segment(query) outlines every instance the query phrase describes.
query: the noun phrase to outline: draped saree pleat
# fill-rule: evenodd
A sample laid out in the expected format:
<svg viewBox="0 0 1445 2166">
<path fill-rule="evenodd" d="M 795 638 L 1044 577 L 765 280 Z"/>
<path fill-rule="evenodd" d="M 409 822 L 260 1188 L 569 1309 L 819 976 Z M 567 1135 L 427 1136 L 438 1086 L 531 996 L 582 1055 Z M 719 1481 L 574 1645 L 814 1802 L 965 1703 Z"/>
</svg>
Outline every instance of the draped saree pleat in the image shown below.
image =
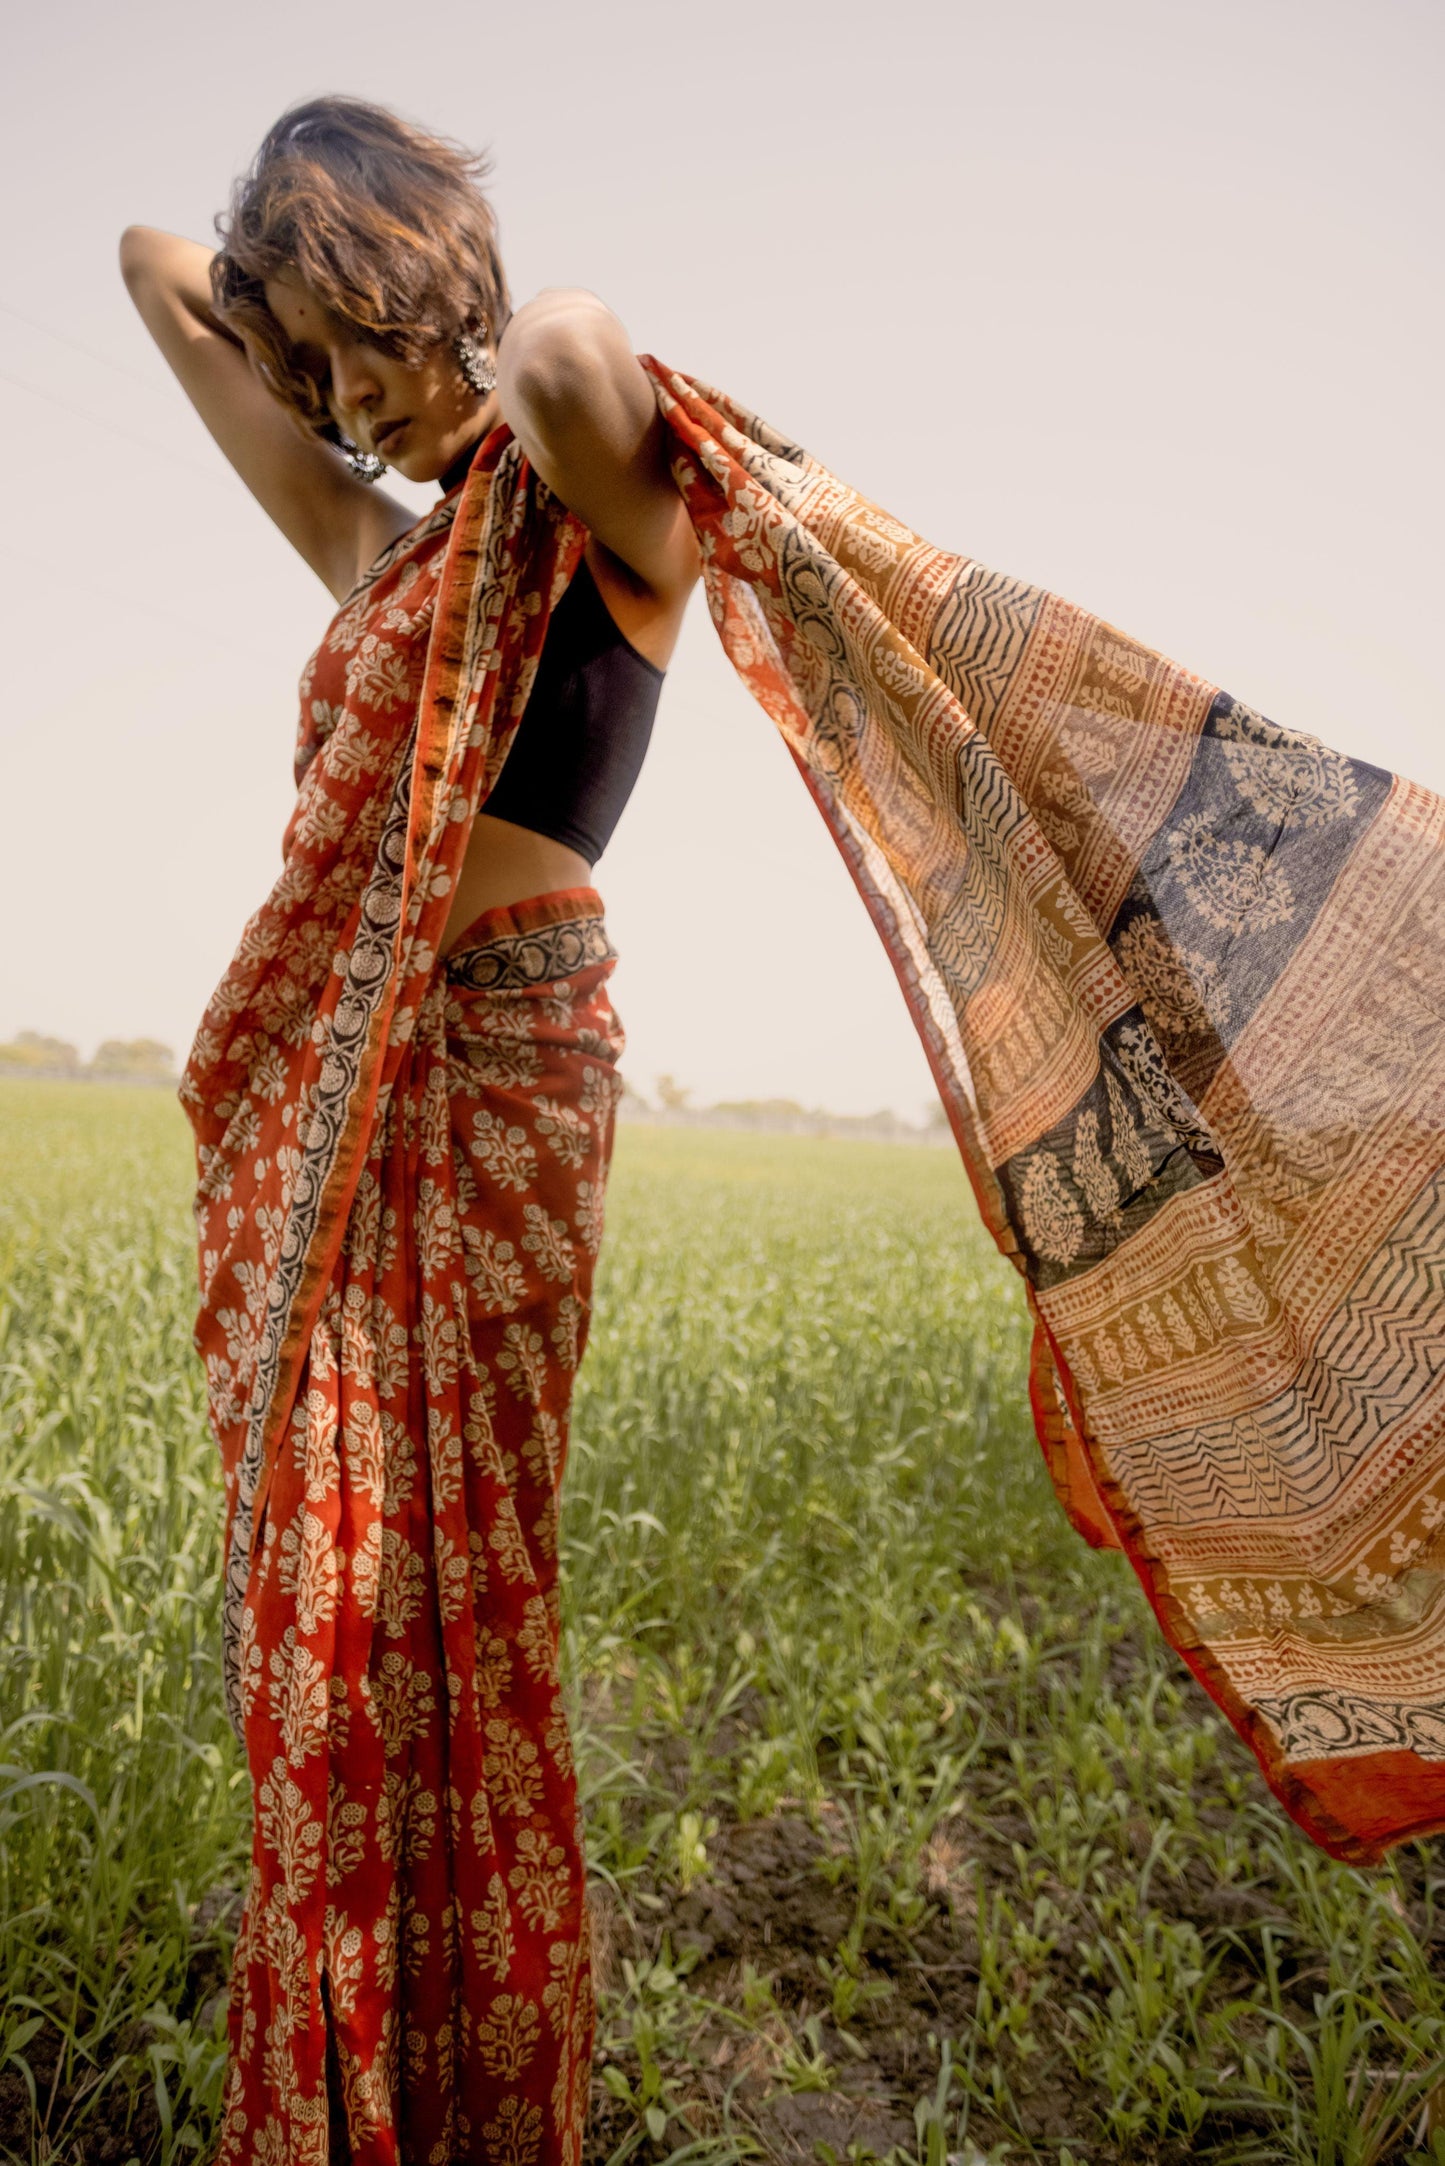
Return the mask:
<svg viewBox="0 0 1445 2166">
<path fill-rule="evenodd" d="M 582 891 L 487 914 L 450 958 L 420 1011 L 407 1062 L 373 1133 L 341 1255 L 323 1302 L 272 1481 L 242 1621 L 241 1692 L 248 1760 L 258 1778 L 256 1868 L 236 1971 L 242 2067 L 262 2080 L 235 2100 L 238 2120 L 284 2132 L 286 2158 L 323 2157 L 323 1976 L 354 2159 L 554 2156 L 581 2129 L 590 2070 L 591 2027 L 575 1785 L 557 1679 L 556 1507 L 571 1386 L 585 1337 L 619 1038 L 605 990 L 612 962 L 595 894 Z"/>
<path fill-rule="evenodd" d="M 1355 1860 L 1445 1824 L 1445 815 L 1432 794 L 1288 731 L 1068 602 L 928 545 L 724 396 L 645 358 L 700 546 L 710 611 L 738 673 L 777 723 L 891 956 L 988 1228 L 1024 1278 L 1036 1328 L 1029 1390 L 1058 1496 L 1084 1536 L 1125 1550 L 1168 1637 L 1248 1741 L 1288 1812 L 1326 1849 Z M 592 891 L 537 898 L 479 922 L 444 963 L 439 948 L 472 820 L 498 774 L 584 534 L 498 430 L 459 491 L 382 556 L 338 614 L 304 680 L 298 794 L 283 871 L 207 1011 L 182 1088 L 198 1139 L 201 1350 L 226 1490 L 223 1678 L 255 1786 L 254 1867 L 235 1964 L 223 2166 L 327 2160 L 339 2124 L 358 2166 L 477 2159 L 532 2166 L 579 2159 L 592 2023 L 577 1805 L 557 1678 L 556 1497 L 600 1231 L 622 1036 L 605 991 L 613 957 Z"/>
</svg>

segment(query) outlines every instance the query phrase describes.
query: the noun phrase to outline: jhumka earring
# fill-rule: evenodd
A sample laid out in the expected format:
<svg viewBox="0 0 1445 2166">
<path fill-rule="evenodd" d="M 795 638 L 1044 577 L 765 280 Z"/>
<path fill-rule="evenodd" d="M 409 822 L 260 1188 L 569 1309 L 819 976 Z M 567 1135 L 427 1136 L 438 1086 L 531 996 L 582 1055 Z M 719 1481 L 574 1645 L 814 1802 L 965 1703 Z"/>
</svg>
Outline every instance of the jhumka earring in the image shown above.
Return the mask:
<svg viewBox="0 0 1445 2166">
<path fill-rule="evenodd" d="M 496 388 L 497 378 L 494 361 L 485 346 L 490 333 L 484 316 L 479 319 L 476 334 L 464 329 L 457 332 L 454 339 L 454 349 L 460 370 L 469 387 L 479 396 L 486 397 Z"/>
<path fill-rule="evenodd" d="M 375 484 L 387 470 L 386 463 L 376 454 L 360 450 L 350 439 L 341 438 L 340 447 L 354 476 L 364 483 Z"/>
</svg>

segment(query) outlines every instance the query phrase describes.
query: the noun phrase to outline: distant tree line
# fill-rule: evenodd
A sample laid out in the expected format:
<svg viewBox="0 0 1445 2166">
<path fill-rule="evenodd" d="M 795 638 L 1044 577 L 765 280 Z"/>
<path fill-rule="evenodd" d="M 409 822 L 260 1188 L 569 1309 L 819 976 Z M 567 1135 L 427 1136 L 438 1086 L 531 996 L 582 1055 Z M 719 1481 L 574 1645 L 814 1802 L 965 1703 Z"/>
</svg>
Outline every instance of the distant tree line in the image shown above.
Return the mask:
<svg viewBox="0 0 1445 2166">
<path fill-rule="evenodd" d="M 82 1062 L 78 1049 L 68 1042 L 31 1031 L 21 1031 L 10 1042 L 0 1043 L 0 1077 L 167 1084 L 176 1082 L 175 1057 L 171 1047 L 149 1038 L 103 1041 L 89 1062 Z"/>
<path fill-rule="evenodd" d="M 655 1104 L 629 1082 L 625 1083 L 621 1111 L 624 1118 L 687 1126 L 745 1128 L 797 1134 L 847 1136 L 899 1142 L 946 1143 L 950 1138 L 943 1105 L 935 1101 L 920 1123 L 911 1123 L 889 1108 L 864 1116 L 839 1114 L 782 1097 L 723 1101 L 709 1105 L 694 1105 L 692 1090 L 668 1074 L 655 1079 Z M 173 1049 L 153 1039 L 105 1040 L 89 1062 L 83 1062 L 75 1045 L 32 1031 L 22 1031 L 7 1043 L 0 1043 L 0 1077 L 167 1084 L 177 1081 Z"/>
<path fill-rule="evenodd" d="M 867 1115 L 844 1115 L 784 1098 L 724 1101 L 702 1106 L 692 1104 L 693 1091 L 669 1074 L 655 1078 L 655 1104 L 628 1082 L 624 1085 L 621 1117 L 670 1125 L 743 1128 L 812 1135 L 850 1136 L 875 1140 L 920 1143 L 947 1143 L 950 1139 L 947 1115 L 936 1100 L 921 1123 L 911 1123 L 890 1108 Z"/>
</svg>

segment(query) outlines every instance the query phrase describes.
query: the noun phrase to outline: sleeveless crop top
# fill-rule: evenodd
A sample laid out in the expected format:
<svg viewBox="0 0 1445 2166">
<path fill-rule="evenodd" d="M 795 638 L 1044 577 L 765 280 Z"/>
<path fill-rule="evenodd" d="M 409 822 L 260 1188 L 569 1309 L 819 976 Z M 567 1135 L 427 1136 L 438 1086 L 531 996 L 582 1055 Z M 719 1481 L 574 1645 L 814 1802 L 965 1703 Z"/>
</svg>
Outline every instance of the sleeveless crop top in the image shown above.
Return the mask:
<svg viewBox="0 0 1445 2166">
<path fill-rule="evenodd" d="M 528 701 L 497 782 L 481 809 L 577 850 L 592 866 L 606 848 L 636 781 L 649 742 L 664 673 L 632 647 L 611 617 L 584 557 L 551 618 Z"/>
</svg>

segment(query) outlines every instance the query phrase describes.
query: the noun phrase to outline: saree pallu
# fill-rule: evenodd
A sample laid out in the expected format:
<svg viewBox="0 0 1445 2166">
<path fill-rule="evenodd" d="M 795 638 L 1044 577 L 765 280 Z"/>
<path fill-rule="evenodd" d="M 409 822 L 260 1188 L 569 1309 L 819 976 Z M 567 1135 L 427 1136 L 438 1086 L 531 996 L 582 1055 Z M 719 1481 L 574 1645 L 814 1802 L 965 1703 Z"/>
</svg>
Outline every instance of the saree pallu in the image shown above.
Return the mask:
<svg viewBox="0 0 1445 2166">
<path fill-rule="evenodd" d="M 1284 1806 L 1320 1845 L 1356 1862 L 1445 1823 L 1445 805 L 1430 792 L 1291 731 L 1058 596 L 929 545 L 723 395 L 645 359 L 674 442 L 674 472 L 701 538 L 709 603 L 725 649 L 785 737 L 892 959 L 989 1230 L 1025 1279 L 1035 1323 L 1030 1388 L 1037 1430 L 1060 1501 L 1088 1540 L 1124 1549 L 1168 1638 L 1247 1741 Z"/>
</svg>

